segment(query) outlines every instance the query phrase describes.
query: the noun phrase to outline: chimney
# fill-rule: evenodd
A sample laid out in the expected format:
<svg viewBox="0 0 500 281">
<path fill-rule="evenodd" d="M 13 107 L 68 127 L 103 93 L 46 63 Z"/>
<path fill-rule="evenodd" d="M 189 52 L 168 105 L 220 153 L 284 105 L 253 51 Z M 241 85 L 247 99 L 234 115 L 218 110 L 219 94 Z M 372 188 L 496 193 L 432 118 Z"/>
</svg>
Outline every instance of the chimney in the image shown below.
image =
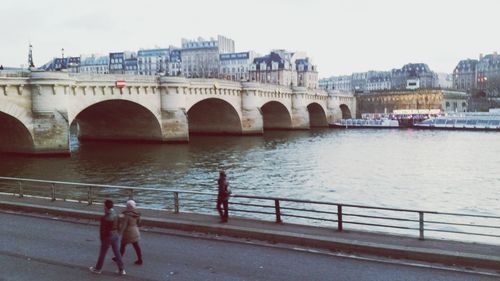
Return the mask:
<svg viewBox="0 0 500 281">
<path fill-rule="evenodd" d="M 483 55 L 484 54 L 480 53 L 479 58 L 479 60 L 482 60 L 483 59 Z"/>
<path fill-rule="evenodd" d="M 494 59 L 496 59 L 498 55 L 498 54 L 495 50 L 494 55 Z"/>
</svg>

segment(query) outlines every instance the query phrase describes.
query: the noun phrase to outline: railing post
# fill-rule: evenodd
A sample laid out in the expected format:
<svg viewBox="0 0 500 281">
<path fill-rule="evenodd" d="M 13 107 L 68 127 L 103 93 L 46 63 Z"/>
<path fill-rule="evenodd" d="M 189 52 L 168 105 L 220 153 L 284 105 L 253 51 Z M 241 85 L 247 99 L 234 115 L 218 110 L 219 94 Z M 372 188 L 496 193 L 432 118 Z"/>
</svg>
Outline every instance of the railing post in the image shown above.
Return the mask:
<svg viewBox="0 0 500 281">
<path fill-rule="evenodd" d="M 90 185 L 88 188 L 88 192 L 87 197 L 88 205 L 92 205 L 93 203 L 92 192 L 92 188 Z"/>
<path fill-rule="evenodd" d="M 134 198 L 134 189 L 130 189 L 129 192 L 129 200 L 133 200 Z"/>
<path fill-rule="evenodd" d="M 281 216 L 280 203 L 278 199 L 275 199 L 275 211 L 276 219 L 276 223 L 282 223 Z"/>
<path fill-rule="evenodd" d="M 51 192 L 52 190 L 51 194 L 52 192 L 51 200 L 54 201 L 56 200 L 56 192 L 55 185 L 53 182 L 51 185 Z"/>
<path fill-rule="evenodd" d="M 337 205 L 337 213 L 338 219 L 337 217 L 338 227 L 338 231 L 341 232 L 343 231 L 343 226 L 342 209 L 342 205 Z"/>
<path fill-rule="evenodd" d="M 22 183 L 23 182 L 19 181 L 19 198 L 22 198 L 23 196 L 23 188 Z"/>
<path fill-rule="evenodd" d="M 174 213 L 179 213 L 179 194 L 178 192 L 174 192 Z"/>
<path fill-rule="evenodd" d="M 424 212 L 420 211 L 419 212 L 419 240 L 424 240 Z"/>
</svg>

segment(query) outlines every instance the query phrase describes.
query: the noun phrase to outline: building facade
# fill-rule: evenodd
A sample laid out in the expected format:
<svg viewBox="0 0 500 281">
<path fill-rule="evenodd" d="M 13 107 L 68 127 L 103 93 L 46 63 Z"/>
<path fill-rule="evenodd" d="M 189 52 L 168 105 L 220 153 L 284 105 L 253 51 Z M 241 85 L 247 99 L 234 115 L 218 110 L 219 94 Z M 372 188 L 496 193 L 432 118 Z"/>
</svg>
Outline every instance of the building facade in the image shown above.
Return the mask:
<svg viewBox="0 0 500 281">
<path fill-rule="evenodd" d="M 371 91 L 390 90 L 392 86 L 391 72 L 381 71 L 369 71 L 367 74 L 367 78 L 366 89 L 369 91 Z"/>
<path fill-rule="evenodd" d="M 421 63 L 410 63 L 405 65 L 400 69 L 393 69 L 391 74 L 392 78 L 392 89 L 398 90 L 407 89 L 408 83 L 408 79 L 413 81 L 418 80 L 419 88 L 431 89 L 437 87 L 437 74 L 430 70 L 427 64 Z"/>
<path fill-rule="evenodd" d="M 138 58 L 134 56 L 135 57 L 126 58 L 124 62 L 124 74 L 135 75 L 139 74 L 138 73 Z"/>
<path fill-rule="evenodd" d="M 333 76 L 329 78 L 324 78 L 319 80 L 319 88 L 328 91 L 338 90 L 344 92 L 348 92 L 352 91 L 353 87 L 352 86 L 352 76 L 350 75 L 346 75 L 342 76 Z"/>
<path fill-rule="evenodd" d="M 295 66 L 291 60 L 291 56 L 287 57 L 280 53 L 273 51 L 271 53 L 265 56 L 255 58 L 253 62 L 250 67 L 250 80 L 262 83 L 266 83 L 282 85 L 287 86 L 297 86 L 297 74 L 295 70 Z"/>
<path fill-rule="evenodd" d="M 319 87 L 318 80 L 318 75 L 316 66 L 312 64 L 311 59 L 302 52 L 290 52 L 280 49 L 271 51 L 267 56 L 256 57 L 250 67 L 250 80 L 262 83 L 267 83 L 288 86 L 296 86 L 305 87 L 311 89 L 316 89 Z"/>
<path fill-rule="evenodd" d="M 376 91 L 356 96 L 356 100 L 358 108 L 358 113 L 362 114 L 367 113 L 392 113 L 398 110 L 406 110 L 415 112 L 422 111 L 457 112 L 465 112 L 468 108 L 467 96 L 466 92 L 437 89 L 418 89 L 414 90 L 408 90 Z"/>
<path fill-rule="evenodd" d="M 250 79 L 249 73 L 250 67 L 256 55 L 254 51 L 247 51 L 249 52 L 229 53 L 219 54 L 219 71 L 220 77 L 227 80 L 238 81 L 242 80 L 247 81 Z"/>
<path fill-rule="evenodd" d="M 83 73 L 98 74 L 109 74 L 109 63 L 110 65 L 109 55 L 106 56 L 94 54 L 93 55 L 87 56 L 82 56 L 81 58 L 81 62 L 79 68 L 79 72 Z"/>
<path fill-rule="evenodd" d="M 420 63 L 415 64 L 412 63 L 404 65 L 401 69 L 394 69 L 390 71 L 371 71 L 355 73 L 345 76 L 340 76 L 332 77 L 320 80 L 320 88 L 327 90 L 336 89 L 342 91 L 352 91 L 358 94 L 365 93 L 369 93 L 370 91 L 391 90 L 398 90 L 424 88 L 429 89 L 438 87 L 438 75 L 429 69 L 429 68 L 426 64 Z"/>
<path fill-rule="evenodd" d="M 310 89 L 316 89 L 319 87 L 318 82 L 318 77 L 317 66 L 313 64 L 310 58 L 302 58 L 295 61 L 297 76 L 297 82 L 298 86 L 304 86 Z"/>
<path fill-rule="evenodd" d="M 168 63 L 170 59 L 170 50 L 167 48 L 157 48 L 155 49 L 147 49 L 139 50 L 137 54 L 138 72 L 139 75 L 154 75 L 163 74 L 168 72 Z"/>
<path fill-rule="evenodd" d="M 471 59 L 467 59 L 465 60 L 461 60 L 457 65 L 453 71 L 453 88 L 458 90 L 469 91 L 476 87 L 476 67 L 479 60 Z"/>
<path fill-rule="evenodd" d="M 167 70 L 166 75 L 171 76 L 180 76 L 182 72 L 182 70 L 181 49 L 173 47 L 169 47 L 169 60 L 167 64 Z"/>
<path fill-rule="evenodd" d="M 109 53 L 109 73 L 112 74 L 124 74 L 127 72 L 131 72 L 130 67 L 131 69 L 130 63 L 135 62 L 133 61 L 137 62 L 137 56 L 135 52 L 132 52 L 126 51 L 124 52 L 115 52 Z M 128 61 L 129 66 L 128 64 L 127 66 L 129 70 L 126 69 L 126 61 Z M 134 68 L 137 69 L 137 67 Z M 135 74 L 137 73 L 132 73 Z"/>
<path fill-rule="evenodd" d="M 366 72 L 362 72 L 360 73 L 353 73 L 351 76 L 351 80 L 352 90 L 356 93 L 361 93 L 367 91 L 367 85 L 368 73 Z"/>
<path fill-rule="evenodd" d="M 210 40 L 206 40 L 200 37 L 196 40 L 192 40 L 182 39 L 181 59 L 182 63 L 182 73 L 185 77 L 204 78 L 219 78 L 219 62 L 220 54 L 230 53 L 234 53 L 235 49 L 235 45 L 233 40 L 220 35 L 218 35 L 217 39 L 211 38 Z"/>
<path fill-rule="evenodd" d="M 481 55 L 479 60 L 476 66 L 476 76 L 477 88 L 481 90 L 486 90 L 490 96 L 494 90 L 497 92 L 500 88 L 500 57 L 497 52 L 483 56 Z"/>
<path fill-rule="evenodd" d="M 79 72 L 79 67 L 81 59 L 81 57 L 67 57 L 63 58 L 55 58 L 41 67 L 41 69 L 48 71 L 58 71 L 64 69 L 68 71 L 69 72 L 75 73 Z"/>
</svg>

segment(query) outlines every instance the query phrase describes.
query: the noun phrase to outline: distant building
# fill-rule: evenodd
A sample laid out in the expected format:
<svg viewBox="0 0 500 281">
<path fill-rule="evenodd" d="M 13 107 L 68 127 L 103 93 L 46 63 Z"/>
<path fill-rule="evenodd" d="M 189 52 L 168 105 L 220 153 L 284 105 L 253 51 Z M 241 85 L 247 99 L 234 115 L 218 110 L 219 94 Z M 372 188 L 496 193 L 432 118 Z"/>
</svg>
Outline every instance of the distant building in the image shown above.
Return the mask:
<svg viewBox="0 0 500 281">
<path fill-rule="evenodd" d="M 390 90 L 392 86 L 391 72 L 383 71 L 369 71 L 367 74 L 367 78 L 366 89 L 369 91 L 386 90 Z"/>
<path fill-rule="evenodd" d="M 173 47 L 170 47 L 168 66 L 167 64 L 167 70 L 166 74 L 170 76 L 177 76 L 181 74 L 182 70 L 182 62 L 181 49 Z"/>
<path fill-rule="evenodd" d="M 465 60 L 461 60 L 457 65 L 453 71 L 453 88 L 460 90 L 469 91 L 474 88 L 476 88 L 476 67 L 479 60 L 471 59 L 467 59 Z"/>
<path fill-rule="evenodd" d="M 411 112 L 427 111 L 450 112 L 463 112 L 468 110 L 467 93 L 460 91 L 455 91 L 440 89 L 412 89 L 409 90 L 374 91 L 360 95 L 356 95 L 356 101 L 360 114 L 367 113 L 392 113 L 396 111 L 405 110 Z M 414 81 L 420 81 L 418 78 Z"/>
<path fill-rule="evenodd" d="M 351 83 L 353 91 L 357 93 L 365 92 L 367 89 L 367 83 L 368 73 L 366 72 L 362 72 L 360 73 L 353 73 L 351 76 Z"/>
<path fill-rule="evenodd" d="M 79 72 L 79 67 L 81 58 L 79 57 L 67 57 L 65 58 L 55 58 L 53 59 L 49 62 L 41 67 L 39 68 L 48 71 L 59 71 L 63 69 L 67 70 L 69 72 Z"/>
<path fill-rule="evenodd" d="M 431 71 L 427 64 L 421 63 L 412 63 L 404 65 L 401 69 L 392 69 L 392 89 L 407 89 L 407 80 L 411 80 L 413 81 L 418 80 L 419 88 L 431 89 L 437 87 L 437 75 Z"/>
<path fill-rule="evenodd" d="M 298 86 L 304 86 L 311 89 L 318 89 L 318 74 L 316 65 L 313 65 L 310 58 L 302 58 L 295 61 L 297 76 L 297 82 Z"/>
<path fill-rule="evenodd" d="M 250 80 L 262 83 L 267 83 L 288 86 L 297 86 L 297 74 L 295 70 L 295 65 L 292 61 L 292 55 L 282 52 L 272 51 L 271 53 L 265 56 L 255 58 L 250 68 Z"/>
<path fill-rule="evenodd" d="M 138 58 L 134 56 L 133 57 L 127 58 L 125 58 L 124 65 L 124 74 L 137 75 L 138 73 Z"/>
<path fill-rule="evenodd" d="M 79 72 L 85 73 L 100 74 L 108 74 L 109 72 L 109 68 L 110 60 L 109 55 L 105 56 L 93 54 L 94 55 L 86 56 L 82 56 L 81 58 L 81 62 L 79 68 Z"/>
<path fill-rule="evenodd" d="M 116 52 L 114 53 L 109 53 L 109 73 L 114 74 L 123 74 L 123 69 L 125 57 L 124 59 L 124 53 L 122 52 Z"/>
<path fill-rule="evenodd" d="M 220 54 L 219 57 L 219 76 L 224 79 L 236 81 L 245 80 L 250 80 L 249 71 L 251 63 L 252 64 L 255 57 L 255 52 L 249 51 L 250 52 L 228 53 Z"/>
<path fill-rule="evenodd" d="M 426 64 L 420 63 L 415 64 L 406 64 L 400 69 L 394 69 L 391 71 L 372 71 L 353 73 L 351 75 L 332 77 L 320 80 L 320 88 L 327 90 L 353 91 L 358 94 L 363 93 L 369 93 L 370 91 L 393 90 L 399 90 L 423 88 L 427 88 L 429 89 L 438 87 L 438 75 L 430 70 Z"/>
<path fill-rule="evenodd" d="M 343 76 L 333 76 L 329 78 L 324 78 L 319 80 L 319 87 L 324 90 L 330 91 L 334 90 L 345 91 L 352 91 L 353 87 L 352 86 L 352 76 L 350 75 L 345 75 Z"/>
<path fill-rule="evenodd" d="M 333 90 L 334 88 L 333 81 L 330 79 L 334 78 L 332 77 L 328 78 L 323 78 L 319 79 L 318 85 L 319 83 L 319 88 L 323 90 Z"/>
<path fill-rule="evenodd" d="M 312 64 L 311 59 L 303 52 L 289 52 L 282 49 L 278 49 L 270 52 L 268 55 L 260 57 L 256 57 L 250 67 L 250 80 L 262 83 L 267 83 L 288 86 L 299 86 L 314 89 L 318 88 L 318 75 L 316 66 Z"/>
<path fill-rule="evenodd" d="M 170 49 L 166 48 L 158 48 L 154 49 L 145 49 L 139 50 L 137 54 L 138 70 L 138 75 L 155 75 L 168 72 L 168 63 L 170 60 Z"/>
<path fill-rule="evenodd" d="M 125 74 L 126 71 L 125 66 L 125 62 L 126 60 L 133 61 L 137 58 L 136 53 L 127 51 L 125 52 L 114 52 L 109 54 L 109 73 L 114 74 Z"/>
<path fill-rule="evenodd" d="M 234 53 L 235 49 L 235 45 L 233 40 L 220 35 L 218 35 L 217 39 L 206 40 L 200 37 L 196 40 L 192 40 L 182 39 L 181 59 L 182 63 L 182 74 L 187 77 L 212 78 L 219 78 L 219 64 L 220 54 L 230 53 Z"/>
<path fill-rule="evenodd" d="M 476 66 L 476 76 L 477 88 L 485 90 L 489 92 L 494 89 L 500 90 L 500 57 L 497 52 L 492 53 L 494 54 L 490 54 L 483 56 L 481 55 L 479 60 Z"/>
</svg>

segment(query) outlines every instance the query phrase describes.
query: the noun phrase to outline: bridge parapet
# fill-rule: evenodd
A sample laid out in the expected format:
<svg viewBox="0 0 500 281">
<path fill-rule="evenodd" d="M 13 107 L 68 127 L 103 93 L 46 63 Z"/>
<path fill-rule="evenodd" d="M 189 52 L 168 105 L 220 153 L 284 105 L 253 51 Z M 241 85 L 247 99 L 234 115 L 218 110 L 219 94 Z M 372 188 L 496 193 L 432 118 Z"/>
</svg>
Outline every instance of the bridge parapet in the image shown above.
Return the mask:
<svg viewBox="0 0 500 281">
<path fill-rule="evenodd" d="M 134 75 L 126 74 L 105 74 L 107 75 L 100 74 L 78 73 L 68 73 L 69 77 L 70 77 L 76 81 L 104 81 L 113 82 L 119 80 L 124 80 L 128 82 L 143 83 L 157 83 L 159 79 L 157 76 Z"/>
<path fill-rule="evenodd" d="M 0 70 L 0 78 L 10 78 L 23 77 L 27 78 L 30 77 L 31 73 L 32 72 L 26 71 L 20 71 L 4 70 Z"/>
</svg>

